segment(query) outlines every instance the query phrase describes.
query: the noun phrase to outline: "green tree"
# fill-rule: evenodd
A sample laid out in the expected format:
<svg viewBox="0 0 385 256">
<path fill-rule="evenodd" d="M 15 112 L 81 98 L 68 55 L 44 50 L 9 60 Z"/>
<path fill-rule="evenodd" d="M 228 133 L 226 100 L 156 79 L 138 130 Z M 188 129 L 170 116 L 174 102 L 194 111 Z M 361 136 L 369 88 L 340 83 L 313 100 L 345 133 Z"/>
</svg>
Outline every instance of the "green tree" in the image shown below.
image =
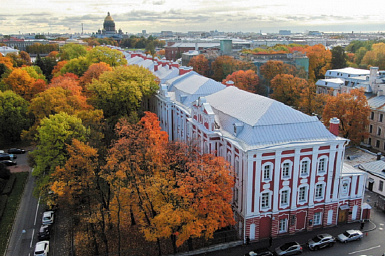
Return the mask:
<svg viewBox="0 0 385 256">
<path fill-rule="evenodd" d="M 87 52 L 86 47 L 82 45 L 78 44 L 65 44 L 64 46 L 60 47 L 59 56 L 60 60 L 70 60 L 72 59 L 86 56 Z"/>
<path fill-rule="evenodd" d="M 107 47 L 99 46 L 97 46 L 89 51 L 86 56 L 88 61 L 91 63 L 98 63 L 103 62 L 113 67 L 125 65 L 127 64 L 127 60 L 125 59 L 123 54 L 119 51 L 115 49 L 111 49 Z"/>
<path fill-rule="evenodd" d="M 85 57 L 80 57 L 72 59 L 67 63 L 60 69 L 60 73 L 63 75 L 67 73 L 71 73 L 75 74 L 80 77 L 81 76 L 87 71 L 91 63 L 90 60 Z"/>
<path fill-rule="evenodd" d="M 37 129 L 36 139 L 37 145 L 36 149 L 31 153 L 35 163 L 33 174 L 37 179 L 37 185 L 35 188 L 35 194 L 39 195 L 40 193 L 44 194 L 48 192 L 48 186 L 50 182 L 50 176 L 57 167 L 63 167 L 68 158 L 67 145 L 70 145 L 73 139 L 85 142 L 88 135 L 88 131 L 84 126 L 81 119 L 63 112 L 59 113 L 60 114 L 51 115 L 47 118 L 42 119 L 38 128 Z"/>
<path fill-rule="evenodd" d="M 14 92 L 9 90 L 4 92 L 0 91 L 0 118 L 1 122 L 0 129 L 0 144 L 5 145 L 6 143 L 20 141 L 20 135 L 23 130 L 27 129 L 31 123 L 31 121 L 27 113 L 28 102 Z"/>
<path fill-rule="evenodd" d="M 155 93 L 158 88 L 158 84 L 156 81 L 156 77 L 148 70 L 142 67 L 136 66 L 120 66 L 111 71 L 107 71 L 101 74 L 98 80 L 93 80 L 93 82 L 87 85 L 87 89 L 92 93 L 90 100 L 91 104 L 98 109 L 102 109 L 106 118 L 113 119 L 113 124 L 121 117 L 126 116 L 130 116 L 132 112 L 142 111 L 141 104 L 145 98 L 149 97 Z"/>
<path fill-rule="evenodd" d="M 332 56 L 332 61 L 331 59 L 332 65 L 332 69 L 336 69 L 345 68 L 347 65 L 347 56 L 344 49 L 340 46 L 336 46 L 331 50 Z"/>
</svg>

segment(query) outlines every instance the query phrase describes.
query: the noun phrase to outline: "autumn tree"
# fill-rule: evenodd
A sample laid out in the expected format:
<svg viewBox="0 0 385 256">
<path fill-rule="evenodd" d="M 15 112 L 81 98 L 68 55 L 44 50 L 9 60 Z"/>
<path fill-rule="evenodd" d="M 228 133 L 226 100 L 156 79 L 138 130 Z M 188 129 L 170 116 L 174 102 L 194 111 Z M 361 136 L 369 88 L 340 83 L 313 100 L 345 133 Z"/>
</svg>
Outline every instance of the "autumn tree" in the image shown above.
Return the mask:
<svg viewBox="0 0 385 256">
<path fill-rule="evenodd" d="M 71 143 L 67 145 L 66 149 L 68 153 L 68 159 L 62 167 L 58 166 L 52 174 L 50 178 L 50 188 L 57 197 L 57 202 L 64 208 L 69 209 L 71 214 L 77 219 L 79 223 L 74 233 L 81 234 L 76 236 L 77 238 L 81 237 L 84 239 L 78 239 L 76 242 L 86 247 L 89 255 L 99 255 L 102 251 L 101 245 L 105 242 L 104 247 L 104 253 L 108 254 L 108 243 L 106 233 L 107 226 L 106 223 L 109 218 L 107 218 L 107 212 L 103 201 L 105 198 L 102 192 L 103 184 L 99 174 L 100 172 L 98 153 L 96 149 L 91 147 L 85 143 L 74 138 Z"/>
<path fill-rule="evenodd" d="M 146 97 L 149 97 L 155 93 L 158 87 L 155 76 L 148 70 L 142 67 L 136 66 L 120 66 L 115 68 L 111 71 L 107 71 L 100 75 L 98 80 L 94 80 L 87 87 L 91 94 L 90 102 L 95 108 L 102 109 L 105 117 L 111 119 L 115 123 L 121 116 L 130 116 L 132 112 L 141 111 L 141 104 Z"/>
<path fill-rule="evenodd" d="M 335 96 L 328 96 L 322 118 L 323 118 L 325 125 L 328 126 L 329 124 L 330 118 L 336 117 L 340 119 L 340 134 L 344 137 L 350 139 L 352 143 L 356 145 L 360 143 L 363 139 L 367 138 L 368 134 L 366 127 L 369 125 L 369 121 L 368 117 L 370 113 L 370 108 L 368 104 L 367 100 L 363 91 L 358 89 L 354 89 L 347 93 L 342 93 Z"/>
<path fill-rule="evenodd" d="M 61 75 L 61 74 L 60 70 L 69 62 L 66 60 L 62 61 L 57 62 L 57 63 L 53 68 L 52 72 L 52 76 L 55 77 Z"/>
<path fill-rule="evenodd" d="M 331 62 L 332 56 L 331 51 L 326 49 L 322 44 L 317 44 L 319 45 L 309 46 L 303 50 L 306 54 L 306 55 L 309 59 L 309 80 L 314 81 L 316 81 L 323 78 L 327 70 L 331 69 Z"/>
<path fill-rule="evenodd" d="M 298 105 L 298 110 L 309 115 L 316 115 L 320 117 L 321 117 L 323 112 L 324 106 L 326 102 L 326 95 L 324 94 L 318 94 L 316 91 L 316 86 L 314 82 L 309 82 L 307 87 L 306 85 L 300 93 L 300 95 Z"/>
<path fill-rule="evenodd" d="M 83 88 L 85 91 L 85 85 L 86 85 L 92 82 L 93 79 L 99 79 L 99 76 L 106 71 L 112 71 L 112 68 L 107 64 L 103 62 L 99 62 L 101 63 L 94 63 L 90 65 L 88 69 L 83 75 L 80 79 L 80 84 Z"/>
<path fill-rule="evenodd" d="M 20 135 L 23 129 L 27 129 L 31 123 L 31 121 L 27 113 L 28 102 L 14 92 L 9 90 L 4 92 L 0 91 L 0 118 L 1 122 L 0 129 L 0 144 L 4 145 L 7 143 L 20 141 Z"/>
<path fill-rule="evenodd" d="M 57 61 L 55 57 L 53 57 L 49 56 L 41 58 L 38 54 L 38 56 L 36 60 L 35 65 L 39 66 L 47 80 L 49 81 L 51 80 L 53 75 L 52 73 L 54 69 L 54 68 L 57 64 Z"/>
<path fill-rule="evenodd" d="M 20 68 L 17 68 L 11 72 L 9 76 L 3 79 L 3 82 L 7 85 L 16 93 L 22 97 L 27 100 L 31 100 L 32 97 L 31 92 L 33 86 L 36 81 L 36 79 L 35 79 L 29 75 L 27 71 Z"/>
<path fill-rule="evenodd" d="M 209 62 L 207 58 L 202 54 L 195 56 L 189 61 L 188 66 L 194 67 L 193 68 L 193 70 L 199 74 L 203 76 L 208 76 L 209 66 Z"/>
<path fill-rule="evenodd" d="M 50 176 L 56 168 L 64 166 L 68 158 L 67 145 L 70 145 L 73 139 L 77 139 L 81 141 L 85 141 L 89 131 L 82 125 L 82 120 L 74 116 L 72 116 L 64 112 L 60 112 L 59 114 L 51 115 L 47 118 L 42 119 L 38 128 L 37 129 L 36 139 L 37 147 L 31 154 L 35 163 L 33 174 L 37 179 L 37 185 L 34 191 L 36 195 L 44 194 L 48 192 L 49 186 Z"/>
<path fill-rule="evenodd" d="M 362 59 L 361 64 L 366 65 L 368 69 L 369 67 L 374 66 L 379 67 L 380 71 L 381 70 L 385 69 L 385 43 L 381 42 L 382 43 L 373 44 L 371 50 L 366 52 L 363 58 Z"/>
<path fill-rule="evenodd" d="M 227 76 L 225 80 L 222 81 L 223 84 L 226 84 L 227 81 L 232 81 L 234 82 L 234 86 L 238 87 L 240 89 L 250 92 L 262 95 L 266 95 L 266 91 L 264 87 L 259 85 L 259 78 L 255 71 L 251 70 L 243 71 L 244 70 L 239 70 Z"/>
<path fill-rule="evenodd" d="M 30 56 L 27 52 L 23 51 L 20 51 L 19 55 L 22 60 L 24 60 L 24 63 L 27 65 L 31 65 L 31 60 Z"/>
<path fill-rule="evenodd" d="M 274 90 L 270 97 L 287 105 L 292 106 L 298 108 L 299 105 L 300 95 L 303 90 L 308 87 L 308 82 L 304 79 L 299 78 L 292 75 L 283 74 L 281 75 L 277 75 L 271 82 L 271 88 Z"/>
<path fill-rule="evenodd" d="M 340 46 L 335 46 L 337 47 L 333 47 L 331 51 L 332 56 L 331 63 L 331 68 L 334 69 L 338 69 L 345 68 L 347 65 L 347 56 L 344 49 Z"/>
<path fill-rule="evenodd" d="M 260 67 L 260 73 L 262 76 L 267 87 L 267 95 L 270 94 L 270 84 L 272 79 L 276 76 L 280 74 L 287 74 L 295 76 L 294 75 L 296 74 L 297 70 L 294 65 L 287 64 L 280 61 L 269 60 Z"/>
<path fill-rule="evenodd" d="M 212 78 L 217 81 L 221 81 L 226 78 L 227 75 L 231 74 L 236 71 L 240 70 L 244 70 L 251 69 L 252 65 L 252 64 L 238 60 L 236 60 L 232 57 L 228 56 L 221 56 L 217 58 L 216 58 L 214 62 L 211 65 L 211 69 L 213 73 Z"/>
<path fill-rule="evenodd" d="M 171 238 L 175 253 L 179 246 L 190 239 L 200 237 L 211 238 L 215 230 L 234 224 L 233 214 L 230 204 L 232 197 L 233 178 L 229 164 L 223 158 L 212 155 L 201 155 L 197 149 L 182 143 L 169 143 L 165 132 L 161 131 L 158 120 L 155 114 L 147 112 L 138 124 L 133 125 L 123 119 L 117 125 L 117 135 L 118 139 L 110 150 L 105 175 L 110 184 L 115 197 L 123 194 L 132 196 L 121 197 L 118 202 L 111 211 L 119 211 L 121 215 L 127 215 L 124 210 L 131 210 L 147 240 L 159 242 L 163 238 Z"/>
<path fill-rule="evenodd" d="M 98 47 L 93 48 L 87 53 L 86 57 L 90 64 L 91 63 L 98 63 L 103 62 L 113 67 L 125 65 L 127 64 L 127 61 L 124 56 L 121 52 L 115 49 L 111 49 L 107 47 L 100 46 L 96 46 Z"/>
<path fill-rule="evenodd" d="M 60 70 L 60 74 L 71 73 L 75 74 L 80 77 L 81 76 L 86 72 L 91 63 L 90 62 L 86 57 L 81 56 L 81 57 L 70 59 Z"/>
</svg>

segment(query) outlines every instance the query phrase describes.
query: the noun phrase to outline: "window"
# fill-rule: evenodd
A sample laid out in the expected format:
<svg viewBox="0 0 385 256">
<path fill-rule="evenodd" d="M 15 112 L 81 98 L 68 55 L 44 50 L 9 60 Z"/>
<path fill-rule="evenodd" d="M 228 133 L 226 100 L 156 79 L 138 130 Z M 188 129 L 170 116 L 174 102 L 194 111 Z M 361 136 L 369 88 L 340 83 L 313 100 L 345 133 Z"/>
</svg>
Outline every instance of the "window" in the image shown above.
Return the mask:
<svg viewBox="0 0 385 256">
<path fill-rule="evenodd" d="M 379 148 L 380 146 L 380 141 L 378 140 L 376 140 L 376 147 Z"/>
<path fill-rule="evenodd" d="M 321 158 L 320 160 L 319 158 L 318 169 L 318 173 L 322 173 L 326 172 L 326 158 Z"/>
<path fill-rule="evenodd" d="M 374 112 L 371 112 L 370 119 L 373 120 L 374 118 Z"/>
<path fill-rule="evenodd" d="M 262 193 L 261 198 L 261 207 L 262 209 L 266 209 L 269 208 L 269 193 Z"/>
<path fill-rule="evenodd" d="M 321 223 L 322 218 L 320 217 L 322 217 L 322 213 L 320 212 L 316 212 L 318 213 L 314 213 L 314 225 L 321 225 L 322 221 Z"/>
<path fill-rule="evenodd" d="M 285 206 L 288 205 L 288 199 L 289 191 L 287 190 L 283 190 L 281 193 L 281 206 Z"/>
<path fill-rule="evenodd" d="M 369 133 L 372 133 L 373 129 L 373 126 L 371 124 L 369 127 Z"/>
<path fill-rule="evenodd" d="M 283 219 L 280 219 L 279 222 L 279 231 L 280 233 L 287 232 L 288 220 L 287 218 Z"/>
<path fill-rule="evenodd" d="M 383 191 L 383 185 L 384 183 L 381 179 L 379 182 L 379 189 L 378 187 L 379 191 Z"/>
<path fill-rule="evenodd" d="M 235 161 L 234 166 L 236 177 L 240 176 L 239 175 L 239 164 L 238 157 Z"/>
<path fill-rule="evenodd" d="M 377 135 L 379 135 L 380 137 L 381 133 L 381 129 L 382 128 L 378 127 Z"/>
<path fill-rule="evenodd" d="M 271 179 L 271 175 L 272 165 L 270 164 L 268 164 L 264 166 L 263 173 L 263 178 L 266 182 L 266 180 L 270 180 Z"/>
<path fill-rule="evenodd" d="M 301 162 L 301 168 L 300 175 L 303 176 L 307 176 L 309 173 L 309 161 L 307 160 L 305 160 Z"/>
<path fill-rule="evenodd" d="M 315 198 L 318 199 L 322 199 L 323 197 L 323 184 L 318 184 L 316 185 Z"/>
<path fill-rule="evenodd" d="M 237 205 L 238 201 L 238 197 L 239 191 L 237 187 L 235 187 L 234 192 L 234 204 Z"/>
<path fill-rule="evenodd" d="M 283 162 L 282 169 L 282 178 L 290 178 L 290 170 L 291 164 L 289 162 L 285 162 L 284 164 Z"/>
<path fill-rule="evenodd" d="M 303 186 L 299 188 L 298 201 L 301 202 L 306 202 L 307 198 L 307 187 Z"/>
<path fill-rule="evenodd" d="M 380 114 L 379 117 L 379 122 L 383 122 L 383 114 Z"/>
<path fill-rule="evenodd" d="M 349 186 L 348 181 L 347 183 L 346 181 L 342 183 L 342 192 L 341 190 L 342 194 L 343 195 L 347 195 L 348 194 Z"/>
<path fill-rule="evenodd" d="M 372 139 L 370 138 L 368 138 L 368 144 L 371 145 Z"/>
</svg>

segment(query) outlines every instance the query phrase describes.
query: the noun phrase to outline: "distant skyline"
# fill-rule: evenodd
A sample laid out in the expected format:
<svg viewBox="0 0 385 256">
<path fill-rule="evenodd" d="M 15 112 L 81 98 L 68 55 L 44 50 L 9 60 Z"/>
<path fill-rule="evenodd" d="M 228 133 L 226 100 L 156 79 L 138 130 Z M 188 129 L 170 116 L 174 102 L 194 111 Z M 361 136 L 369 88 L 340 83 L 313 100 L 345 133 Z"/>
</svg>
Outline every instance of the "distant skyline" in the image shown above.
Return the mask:
<svg viewBox="0 0 385 256">
<path fill-rule="evenodd" d="M 255 0 L 242 0 L 238 1 L 222 0 L 182 0 L 112 0 L 108 1 L 94 0 L 1 0 L 0 17 L 0 34 L 48 33 L 82 33 L 82 23 L 85 33 L 91 33 L 103 28 L 103 21 L 109 11 L 116 24 L 116 29 L 122 29 L 124 33 L 139 33 L 145 29 L 148 33 L 164 31 L 182 32 L 193 31 L 208 31 L 215 30 L 227 32 L 253 32 L 276 33 L 280 30 L 290 30 L 294 33 L 309 30 L 316 30 L 326 32 L 385 32 L 385 14 L 383 1 L 378 0 L 360 1 L 356 0 L 322 1 L 296 0 L 271 0 L 267 1 Z"/>
</svg>

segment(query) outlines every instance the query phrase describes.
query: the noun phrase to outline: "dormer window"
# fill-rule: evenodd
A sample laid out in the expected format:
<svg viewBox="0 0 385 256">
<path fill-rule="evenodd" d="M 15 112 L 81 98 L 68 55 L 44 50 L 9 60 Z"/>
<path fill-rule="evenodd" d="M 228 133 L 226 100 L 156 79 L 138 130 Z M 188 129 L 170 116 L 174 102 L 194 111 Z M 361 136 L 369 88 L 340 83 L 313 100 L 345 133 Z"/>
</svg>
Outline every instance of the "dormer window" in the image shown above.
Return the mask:
<svg viewBox="0 0 385 256">
<path fill-rule="evenodd" d="M 236 136 L 240 134 L 240 133 L 243 129 L 244 124 L 242 123 L 234 123 L 234 135 Z"/>
</svg>

